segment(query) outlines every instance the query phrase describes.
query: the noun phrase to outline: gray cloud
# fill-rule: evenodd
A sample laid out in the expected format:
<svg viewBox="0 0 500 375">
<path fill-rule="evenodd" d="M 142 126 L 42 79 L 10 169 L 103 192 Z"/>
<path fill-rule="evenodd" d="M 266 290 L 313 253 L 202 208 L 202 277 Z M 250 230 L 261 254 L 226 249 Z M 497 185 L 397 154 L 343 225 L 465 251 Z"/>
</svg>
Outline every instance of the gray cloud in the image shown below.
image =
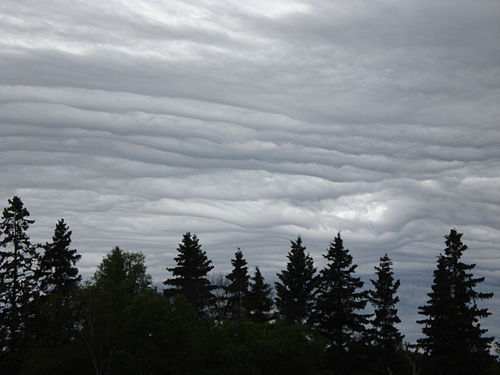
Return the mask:
<svg viewBox="0 0 500 375">
<path fill-rule="evenodd" d="M 5 1 L 0 4 L 0 198 L 4 202 L 15 193 L 21 196 L 37 221 L 31 232 L 33 239 L 46 242 L 58 217 L 64 217 L 73 229 L 74 244 L 82 254 L 81 272 L 88 277 L 105 253 L 116 245 L 145 252 L 150 271 L 158 282 L 166 277 L 165 267 L 171 263 L 183 231 L 197 232 L 218 273 L 230 270 L 229 259 L 239 245 L 252 265 L 260 265 L 270 281 L 285 263 L 290 239 L 301 234 L 319 268 L 325 263 L 321 255 L 339 230 L 359 266 L 359 272 L 367 283 L 378 258 L 386 252 L 394 259 L 397 276 L 402 280 L 401 296 L 402 326 L 411 341 L 420 335 L 415 307 L 426 301 L 436 257 L 451 226 L 463 232 L 470 249 L 465 259 L 477 264 L 477 272 L 487 278 L 484 288 L 497 294 L 487 305 L 493 311 L 500 310 L 499 246 L 500 238 L 500 106 L 500 75 L 498 42 L 500 7 L 497 1 L 396 2 L 392 1 L 299 2 L 266 1 L 244 4 L 227 1 L 210 2 L 150 1 L 73 2 L 70 8 L 61 1 Z M 499 337 L 500 317 L 493 315 L 484 324 Z"/>
</svg>

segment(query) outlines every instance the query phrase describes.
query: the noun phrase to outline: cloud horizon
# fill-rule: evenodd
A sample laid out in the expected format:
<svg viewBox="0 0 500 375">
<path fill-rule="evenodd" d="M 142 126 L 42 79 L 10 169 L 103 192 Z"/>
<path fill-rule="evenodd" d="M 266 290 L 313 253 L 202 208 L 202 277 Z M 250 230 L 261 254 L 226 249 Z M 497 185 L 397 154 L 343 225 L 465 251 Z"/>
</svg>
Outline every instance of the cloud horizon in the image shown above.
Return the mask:
<svg viewBox="0 0 500 375">
<path fill-rule="evenodd" d="M 163 281 L 183 232 L 196 233 L 218 272 L 227 272 L 236 247 L 241 247 L 251 266 L 259 265 L 268 280 L 285 265 L 290 241 L 300 235 L 319 268 L 329 243 L 339 230 L 365 281 L 371 277 L 373 266 L 386 252 L 393 259 L 396 276 L 401 279 L 403 332 L 412 340 L 421 336 L 416 307 L 427 299 L 437 255 L 444 249 L 444 235 L 456 227 L 469 247 L 464 260 L 477 264 L 476 274 L 487 277 L 481 288 L 496 293 L 493 299 L 484 303 L 491 311 L 500 311 L 500 105 L 500 52 L 498 46 L 500 3 L 490 0 L 473 3 L 462 1 L 340 1 L 330 4 L 318 1 L 258 1 L 247 4 L 231 1 L 90 1 L 22 1 L 5 0 L 0 6 L 0 113 L 0 202 L 19 194 L 36 222 L 30 233 L 34 241 L 49 241 L 56 221 L 63 216 L 73 232 L 73 245 L 82 255 L 80 271 L 89 278 L 104 255 L 115 245 L 129 251 L 142 251 L 155 281 Z M 492 336 L 500 337 L 500 316 L 493 315 L 482 322 Z"/>
</svg>

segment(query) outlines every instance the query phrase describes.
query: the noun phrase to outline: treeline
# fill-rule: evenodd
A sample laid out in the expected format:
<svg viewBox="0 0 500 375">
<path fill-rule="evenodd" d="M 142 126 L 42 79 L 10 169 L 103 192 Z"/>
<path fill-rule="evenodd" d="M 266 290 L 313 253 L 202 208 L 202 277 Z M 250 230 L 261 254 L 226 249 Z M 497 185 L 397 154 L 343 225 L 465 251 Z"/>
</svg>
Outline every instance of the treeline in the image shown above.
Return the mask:
<svg viewBox="0 0 500 375">
<path fill-rule="evenodd" d="M 378 374 L 500 374 L 499 360 L 489 353 L 494 338 L 487 338 L 479 320 L 491 314 L 477 304 L 482 300 L 492 298 L 492 294 L 477 292 L 477 286 L 485 279 L 473 276 L 474 264 L 463 263 L 460 259 L 468 247 L 461 242 L 461 234 L 452 229 L 446 237 L 445 249 L 438 258 L 428 302 L 419 308 L 423 337 L 414 345 L 407 344 L 397 326 L 400 322 L 397 306 L 400 281 L 395 279 L 391 259 L 386 255 L 381 257 L 369 290 L 365 290 L 349 250 L 345 248 L 340 233 L 335 237 L 324 255 L 327 264 L 318 272 L 300 237 L 291 242 L 286 269 L 281 270 L 273 289 L 264 279 L 259 269 L 249 270 L 243 252 L 238 248 L 231 260 L 232 270 L 229 274 L 209 277 L 209 273 L 213 268 L 196 235 L 185 233 L 177 249 L 178 253 L 161 293 L 152 286 L 152 277 L 147 273 L 144 255 L 115 248 L 105 256 L 90 281 L 82 283 L 76 265 L 81 256 L 71 246 L 71 232 L 63 219 L 58 221 L 51 241 L 44 244 L 32 244 L 26 231 L 34 223 L 19 197 L 12 197 L 3 211 L 0 227 L 0 374 L 121 374 Z M 367 305 L 372 307 L 373 313 L 367 314 Z"/>
</svg>

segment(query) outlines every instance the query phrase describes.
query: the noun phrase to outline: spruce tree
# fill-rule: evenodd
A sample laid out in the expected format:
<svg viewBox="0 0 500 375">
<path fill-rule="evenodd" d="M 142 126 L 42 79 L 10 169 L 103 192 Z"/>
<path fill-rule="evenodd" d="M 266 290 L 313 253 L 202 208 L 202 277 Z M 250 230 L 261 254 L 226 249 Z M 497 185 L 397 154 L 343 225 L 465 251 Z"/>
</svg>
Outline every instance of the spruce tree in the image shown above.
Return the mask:
<svg viewBox="0 0 500 375">
<path fill-rule="evenodd" d="M 349 372 L 350 363 L 345 353 L 365 336 L 365 326 L 368 322 L 368 316 L 359 312 L 366 307 L 368 292 L 358 290 L 364 286 L 360 278 L 353 275 L 357 267 L 353 262 L 348 249 L 344 249 L 343 242 L 339 233 L 330 246 L 325 257 L 328 262 L 325 267 L 320 273 L 316 308 L 313 314 L 313 320 L 321 333 L 328 341 L 327 347 L 330 354 L 330 362 L 334 369 L 336 374 L 344 374 Z"/>
<path fill-rule="evenodd" d="M 316 279 L 314 275 L 316 271 L 313 265 L 313 260 L 311 256 L 305 253 L 306 248 L 302 244 L 301 236 L 295 241 L 291 241 L 291 249 L 287 256 L 289 260 L 287 264 L 286 269 L 277 275 L 280 281 L 275 283 L 276 293 L 277 293 L 276 304 L 279 314 L 283 320 L 290 324 L 301 324 L 308 320 L 314 305 L 314 293 L 316 285 Z"/>
<path fill-rule="evenodd" d="M 81 257 L 74 249 L 70 249 L 71 241 L 71 232 L 62 218 L 56 224 L 52 242 L 46 243 L 43 247 L 44 251 L 39 260 L 37 272 L 40 283 L 40 292 L 37 303 L 37 318 L 33 325 L 34 334 L 40 347 L 63 347 L 72 342 L 77 335 L 76 323 L 79 310 L 76 306 L 76 296 L 80 278 L 76 264 Z"/>
<path fill-rule="evenodd" d="M 226 288 L 228 295 L 227 307 L 231 318 L 239 321 L 244 317 L 245 311 L 246 301 L 248 297 L 249 279 L 248 270 L 246 266 L 247 263 L 243 256 L 242 250 L 238 248 L 235 254 L 235 258 L 230 261 L 233 267 L 232 272 L 225 277 L 231 282 Z"/>
<path fill-rule="evenodd" d="M 271 288 L 269 284 L 265 283 L 264 279 L 259 268 L 256 266 L 254 275 L 251 279 L 250 288 L 248 296 L 247 308 L 248 308 L 250 320 L 261 323 L 265 323 L 269 321 L 271 317 L 271 310 L 273 306 L 273 301 L 271 295 Z"/>
<path fill-rule="evenodd" d="M 374 289 L 369 291 L 369 300 L 374 309 L 374 316 L 370 322 L 373 328 L 371 334 L 372 342 L 376 350 L 381 352 L 383 365 L 384 368 L 393 368 L 397 350 L 402 347 L 402 342 L 403 336 L 395 325 L 401 322 L 398 316 L 398 311 L 396 306 L 399 301 L 399 297 L 396 294 L 400 284 L 400 280 L 394 280 L 394 276 L 392 268 L 392 260 L 385 254 L 380 260 L 379 267 L 375 266 L 376 276 L 376 280 L 370 280 L 373 285 Z"/>
<path fill-rule="evenodd" d="M 34 304 L 37 294 L 38 282 L 35 272 L 35 268 L 38 254 L 27 233 L 29 226 L 35 222 L 29 219 L 30 214 L 19 197 L 15 196 L 8 201 L 9 205 L 3 211 L 0 227 L 0 331 L 0 353 L 4 354 L 21 349 L 27 335 L 27 328 L 34 315 Z"/>
<path fill-rule="evenodd" d="M 426 318 L 417 322 L 424 325 L 422 331 L 426 337 L 417 341 L 429 356 L 426 367 L 427 373 L 456 375 L 463 374 L 484 374 L 485 367 L 491 359 L 488 352 L 492 338 L 482 337 L 487 330 L 480 327 L 479 320 L 490 315 L 487 309 L 478 307 L 477 302 L 491 298 L 493 294 L 477 292 L 476 287 L 484 281 L 484 277 L 475 278 L 471 271 L 475 268 L 475 264 L 465 264 L 460 260 L 467 247 L 461 240 L 462 234 L 452 229 L 446 237 L 444 252 L 438 257 L 437 268 L 434 272 L 432 292 L 428 293 L 429 299 L 426 305 L 419 308 L 419 313 Z"/>
<path fill-rule="evenodd" d="M 58 294 L 62 296 L 66 296 L 76 288 L 81 279 L 76 264 L 81 257 L 75 249 L 70 249 L 72 232 L 64 221 L 64 219 L 60 219 L 56 225 L 52 241 L 44 246 L 44 252 L 40 260 L 39 271 L 41 274 L 41 289 L 47 293 L 52 294 Z"/>
<path fill-rule="evenodd" d="M 163 284 L 173 286 L 164 290 L 165 296 L 172 296 L 181 294 L 200 312 L 204 311 L 213 298 L 211 291 L 213 287 L 207 277 L 208 272 L 213 269 L 211 262 L 207 257 L 205 252 L 201 250 L 201 246 L 196 235 L 191 235 L 190 231 L 184 234 L 182 242 L 178 247 L 178 255 L 174 258 L 178 266 L 166 269 L 175 277 L 166 280 Z"/>
</svg>

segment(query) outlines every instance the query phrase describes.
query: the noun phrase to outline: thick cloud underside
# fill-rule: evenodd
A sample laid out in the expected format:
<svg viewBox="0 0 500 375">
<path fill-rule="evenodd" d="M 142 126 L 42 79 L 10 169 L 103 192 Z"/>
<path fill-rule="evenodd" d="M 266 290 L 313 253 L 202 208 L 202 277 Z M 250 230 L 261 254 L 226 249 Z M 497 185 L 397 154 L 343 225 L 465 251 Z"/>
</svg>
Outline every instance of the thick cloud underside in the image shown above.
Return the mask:
<svg viewBox="0 0 500 375">
<path fill-rule="evenodd" d="M 284 266 L 290 240 L 300 234 L 319 267 L 323 264 L 322 253 L 339 230 L 367 281 L 376 262 L 386 252 L 394 259 L 397 276 L 401 278 L 401 311 L 404 331 L 411 341 L 420 336 L 415 307 L 426 301 L 436 257 L 443 247 L 443 236 L 455 226 L 470 247 L 466 259 L 477 264 L 477 273 L 487 278 L 482 288 L 497 294 L 486 306 L 500 312 L 500 89 L 500 4 L 497 0 L 465 1 L 292 1 L 138 1 L 30 1 L 4 0 L 0 4 L 0 197 L 5 206 L 11 196 L 19 194 L 37 221 L 31 230 L 33 240 L 48 241 L 57 218 L 64 217 L 73 230 L 74 245 L 83 255 L 79 269 L 88 278 L 102 257 L 113 246 L 145 252 L 150 272 L 158 282 L 166 277 L 165 267 L 172 264 L 176 246 L 184 231 L 196 232 L 218 272 L 227 272 L 236 246 L 241 247 L 251 266 L 260 265 L 269 281 Z M 498 313 L 484 323 L 493 335 L 500 336 L 500 317 Z"/>
</svg>

